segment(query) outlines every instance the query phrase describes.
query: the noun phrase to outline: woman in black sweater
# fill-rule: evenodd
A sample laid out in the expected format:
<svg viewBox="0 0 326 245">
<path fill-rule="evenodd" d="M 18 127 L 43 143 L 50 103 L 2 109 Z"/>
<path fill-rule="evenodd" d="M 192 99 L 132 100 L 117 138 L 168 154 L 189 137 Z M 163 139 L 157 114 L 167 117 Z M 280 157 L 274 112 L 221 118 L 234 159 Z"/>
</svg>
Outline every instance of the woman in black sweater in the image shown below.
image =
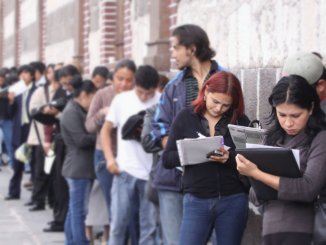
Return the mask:
<svg viewBox="0 0 326 245">
<path fill-rule="evenodd" d="M 184 198 L 183 201 L 183 217 L 181 227 L 180 244 L 195 244 L 197 245 L 206 244 L 214 227 L 215 229 L 217 243 L 231 245 L 236 244 L 240 244 L 243 232 L 247 221 L 248 203 L 247 190 L 241 179 L 236 169 L 234 154 L 224 149 L 218 149 L 223 152 L 223 156 L 212 156 L 204 163 L 193 165 L 188 165 L 184 166 L 183 181 Z M 166 168 L 171 168 L 180 166 L 180 160 L 178 155 L 176 141 L 180 139 L 189 138 L 197 138 L 199 133 L 206 136 L 213 136 L 222 135 L 224 138 L 224 144 L 234 149 L 235 146 L 232 140 L 227 126 L 229 123 L 247 126 L 250 120 L 244 115 L 244 104 L 241 86 L 237 78 L 231 73 L 223 71 L 211 76 L 206 82 L 200 92 L 198 97 L 193 103 L 194 108 L 186 108 L 179 113 L 172 125 L 170 134 L 166 149 L 163 154 L 163 163 Z"/>
</svg>

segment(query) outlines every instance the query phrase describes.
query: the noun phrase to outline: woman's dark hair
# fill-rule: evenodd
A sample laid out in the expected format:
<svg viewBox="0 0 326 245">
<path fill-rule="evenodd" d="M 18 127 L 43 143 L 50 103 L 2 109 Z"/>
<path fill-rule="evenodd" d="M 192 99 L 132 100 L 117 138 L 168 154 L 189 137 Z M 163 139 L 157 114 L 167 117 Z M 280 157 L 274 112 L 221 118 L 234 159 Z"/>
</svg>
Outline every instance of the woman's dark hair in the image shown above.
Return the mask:
<svg viewBox="0 0 326 245">
<path fill-rule="evenodd" d="M 194 109 L 196 113 L 204 114 L 207 108 L 206 109 L 205 95 L 205 91 L 213 93 L 221 93 L 229 95 L 232 99 L 232 104 L 229 110 L 224 114 L 230 118 L 230 123 L 235 123 L 244 113 L 244 101 L 240 82 L 234 74 L 225 71 L 221 71 L 212 75 L 205 83 L 199 92 L 197 99 L 193 103 Z"/>
<path fill-rule="evenodd" d="M 207 35 L 205 31 L 200 27 L 196 25 L 190 24 L 185 24 L 187 25 L 182 25 L 173 30 L 172 36 L 178 38 L 179 44 L 184 46 L 187 48 L 191 48 L 191 46 L 195 46 L 196 50 L 195 55 L 201 62 L 206 61 L 212 59 L 215 55 L 216 54 L 214 50 L 210 48 L 210 43 Z"/>
<path fill-rule="evenodd" d="M 95 87 L 94 83 L 90 80 L 79 81 L 76 77 L 73 87 L 74 87 L 73 96 L 75 98 L 80 96 L 81 92 L 85 92 L 88 96 L 88 94 L 92 94 L 96 92 L 97 90 L 96 85 Z"/>
<path fill-rule="evenodd" d="M 49 82 L 51 81 L 48 81 L 47 76 L 46 76 L 49 69 L 50 69 L 54 70 L 52 71 L 55 72 L 54 68 L 55 70 L 55 64 L 48 64 L 46 67 L 45 73 L 45 77 L 48 83 Z M 56 81 L 59 81 L 54 79 L 56 78 L 52 78 Z"/>
<path fill-rule="evenodd" d="M 276 106 L 285 103 L 294 105 L 307 110 L 312 110 L 312 113 L 307 123 L 306 129 L 306 133 L 312 138 L 321 130 L 325 128 L 325 115 L 320 106 L 319 98 L 317 94 L 315 89 L 303 78 L 294 74 L 289 76 L 282 77 L 275 87 L 273 88 L 272 93 L 269 98 L 269 103 L 272 107 L 271 113 L 268 119 L 268 123 L 273 125 L 271 129 L 269 130 L 266 143 L 272 145 L 276 143 L 285 133 L 280 124 L 277 118 L 276 110 Z"/>
<path fill-rule="evenodd" d="M 35 62 L 30 62 L 30 64 L 29 65 L 33 67 L 35 71 L 39 71 L 41 74 L 45 74 L 44 73 L 46 69 L 46 67 L 44 63 L 39 61 L 33 61 Z"/>
<path fill-rule="evenodd" d="M 133 72 L 134 73 L 136 72 L 137 68 L 134 62 L 135 61 L 133 61 L 129 59 L 123 59 L 119 61 L 118 62 L 115 67 L 113 71 L 113 74 L 115 74 L 118 70 L 122 68 L 126 68 Z"/>
</svg>

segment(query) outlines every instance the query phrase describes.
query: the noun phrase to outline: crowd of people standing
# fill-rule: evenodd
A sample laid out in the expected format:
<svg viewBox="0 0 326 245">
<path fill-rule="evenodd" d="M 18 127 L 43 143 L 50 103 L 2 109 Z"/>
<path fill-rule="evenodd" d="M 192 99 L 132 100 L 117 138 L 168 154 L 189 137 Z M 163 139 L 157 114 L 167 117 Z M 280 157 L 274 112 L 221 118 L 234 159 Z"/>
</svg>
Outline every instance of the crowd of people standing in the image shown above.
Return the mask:
<svg viewBox="0 0 326 245">
<path fill-rule="evenodd" d="M 93 226 L 101 226 L 103 244 L 116 245 L 134 244 L 147 245 L 205 245 L 211 240 L 212 244 L 233 245 L 241 244 L 248 217 L 249 201 L 260 207 L 263 227 L 262 238 L 263 244 L 311 244 L 313 240 L 314 218 L 314 202 L 317 197 L 326 203 L 326 153 L 325 149 L 326 71 L 322 63 L 322 58 L 315 53 L 300 53 L 290 57 L 285 61 L 282 77 L 275 86 L 269 98 L 271 111 L 265 145 L 300 149 L 300 169 L 302 177 L 293 179 L 270 174 L 260 170 L 254 163 L 237 153 L 228 128 L 229 123 L 248 127 L 250 120 L 245 114 L 244 97 L 239 79 L 213 59 L 215 53 L 204 30 L 196 25 L 187 24 L 177 27 L 172 33 L 172 57 L 180 71 L 169 80 L 150 65 L 137 66 L 131 59 L 123 59 L 117 62 L 111 73 L 106 66 L 95 67 L 90 79 L 84 79 L 79 69 L 72 64 L 44 64 L 40 62 L 32 62 L 17 68 L 0 68 L 0 136 L 8 156 L 9 166 L 13 169 L 5 201 L 16 200 L 21 198 L 21 183 L 23 174 L 30 166 L 32 189 L 30 200 L 26 204 L 31 212 L 44 210 L 48 206 L 53 209 L 53 219 L 43 231 L 48 232 L 64 232 L 66 245 L 84 245 L 93 243 Z M 205 163 L 181 166 L 176 140 L 187 138 L 197 138 L 199 134 L 203 136 L 223 136 L 224 142 L 229 148 L 218 149 L 222 155 L 210 155 Z M 277 200 L 259 200 L 247 177 L 260 181 L 278 192 Z M 23 146 L 29 151 L 27 161 L 16 156 Z M 26 89 L 17 95 L 10 88 L 22 82 Z M 50 171 L 45 171 L 45 164 L 52 158 Z"/>
</svg>

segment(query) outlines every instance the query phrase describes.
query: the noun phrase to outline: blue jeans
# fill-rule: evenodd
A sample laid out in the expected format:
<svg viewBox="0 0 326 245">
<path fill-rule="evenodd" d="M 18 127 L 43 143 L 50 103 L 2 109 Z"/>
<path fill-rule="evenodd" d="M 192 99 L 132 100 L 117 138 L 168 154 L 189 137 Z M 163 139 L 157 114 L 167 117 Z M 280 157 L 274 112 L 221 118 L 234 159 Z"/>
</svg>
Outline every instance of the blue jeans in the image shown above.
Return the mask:
<svg viewBox="0 0 326 245">
<path fill-rule="evenodd" d="M 106 162 L 103 151 L 98 149 L 95 151 L 94 158 L 95 170 L 96 176 L 99 182 L 105 198 L 107 206 L 109 218 L 110 221 L 111 217 L 110 212 L 111 198 L 111 188 L 112 184 L 113 176 L 107 169 L 106 166 Z"/>
<path fill-rule="evenodd" d="M 13 154 L 12 137 L 12 121 L 10 120 L 0 120 L 0 128 L 2 129 L 3 135 L 3 139 L 6 147 L 7 153 L 9 157 L 9 163 L 12 168 L 13 166 L 13 159 L 14 155 Z"/>
<path fill-rule="evenodd" d="M 111 192 L 111 226 L 109 240 L 109 245 L 124 245 L 126 232 L 128 227 L 133 203 L 133 197 L 138 198 L 139 202 L 139 211 L 140 233 L 139 244 L 144 245 L 155 245 L 156 212 L 155 207 L 146 197 L 145 190 L 146 181 L 144 180 L 138 179 L 124 172 L 119 175 L 114 177 Z"/>
<path fill-rule="evenodd" d="M 183 208 L 182 204 L 183 196 L 182 194 L 178 192 L 158 190 L 159 202 L 160 220 L 161 222 L 164 245 L 175 245 L 179 244 L 180 229 L 182 218 L 182 212 Z"/>
<path fill-rule="evenodd" d="M 188 244 L 204 245 L 208 240 L 213 228 L 215 229 L 217 244 L 237 245 L 241 244 L 242 236 L 246 225 L 248 213 L 248 196 L 244 193 L 237 194 L 216 198 L 200 198 L 188 193 L 184 195 L 183 204 L 183 217 L 181 226 L 180 245 L 190 245 Z"/>
<path fill-rule="evenodd" d="M 85 232 L 85 221 L 88 210 L 89 197 L 92 185 L 92 179 L 84 179 L 66 178 L 68 184 L 69 190 L 69 207 L 64 226 L 65 234 L 65 245 L 88 245 L 91 243 L 87 240 Z"/>
</svg>

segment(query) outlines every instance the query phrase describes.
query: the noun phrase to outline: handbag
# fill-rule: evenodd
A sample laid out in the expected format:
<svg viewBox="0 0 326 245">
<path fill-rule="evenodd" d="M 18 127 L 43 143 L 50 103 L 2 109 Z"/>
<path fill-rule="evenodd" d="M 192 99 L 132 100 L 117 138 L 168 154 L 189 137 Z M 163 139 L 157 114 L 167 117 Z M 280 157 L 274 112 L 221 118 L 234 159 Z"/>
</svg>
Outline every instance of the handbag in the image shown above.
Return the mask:
<svg viewBox="0 0 326 245">
<path fill-rule="evenodd" d="M 326 243 L 326 204 L 325 200 L 324 203 L 319 197 L 315 202 L 315 217 L 314 221 L 313 240 L 314 241 L 313 244 L 316 245 L 325 245 Z"/>
<path fill-rule="evenodd" d="M 30 162 L 31 158 L 31 155 L 32 151 L 31 146 L 26 143 L 24 143 L 18 147 L 15 152 L 15 157 L 17 160 L 26 164 Z"/>
</svg>

